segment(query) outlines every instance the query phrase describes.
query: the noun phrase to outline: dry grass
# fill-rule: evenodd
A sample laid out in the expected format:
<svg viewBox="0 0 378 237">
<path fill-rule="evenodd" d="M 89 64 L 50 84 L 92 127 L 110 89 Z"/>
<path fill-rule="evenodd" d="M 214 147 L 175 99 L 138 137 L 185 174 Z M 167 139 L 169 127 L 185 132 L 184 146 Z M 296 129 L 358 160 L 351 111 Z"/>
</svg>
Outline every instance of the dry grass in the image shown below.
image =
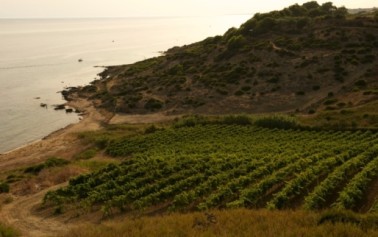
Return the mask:
<svg viewBox="0 0 378 237">
<path fill-rule="evenodd" d="M 23 180 L 19 182 L 14 185 L 12 193 L 19 195 L 26 195 L 36 193 L 46 188 L 63 183 L 67 181 L 71 178 L 80 174 L 84 172 L 85 170 L 81 168 L 72 166 L 65 166 L 63 167 L 56 167 L 43 170 L 36 176 L 28 179 Z"/>
<path fill-rule="evenodd" d="M 254 210 L 238 209 L 240 210 L 223 211 L 215 210 L 210 213 L 174 214 L 152 217 L 128 218 L 121 220 L 104 222 L 102 225 L 89 225 L 71 230 L 66 236 L 74 237 L 101 236 L 105 237 L 138 236 L 212 236 L 246 236 L 250 237 L 302 236 L 325 236 L 330 237 L 334 236 L 355 237 L 378 236 L 378 228 L 364 229 L 353 223 L 328 223 L 317 225 L 322 214 L 318 213 L 310 213 L 299 211 L 280 211 Z"/>
</svg>

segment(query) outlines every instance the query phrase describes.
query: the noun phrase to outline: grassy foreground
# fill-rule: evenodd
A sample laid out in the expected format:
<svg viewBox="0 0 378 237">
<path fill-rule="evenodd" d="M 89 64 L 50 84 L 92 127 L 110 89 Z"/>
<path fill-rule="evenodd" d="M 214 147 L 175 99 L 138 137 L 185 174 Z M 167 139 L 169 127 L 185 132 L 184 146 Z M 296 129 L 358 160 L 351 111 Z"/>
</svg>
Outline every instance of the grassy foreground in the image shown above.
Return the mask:
<svg viewBox="0 0 378 237">
<path fill-rule="evenodd" d="M 365 236 L 378 236 L 377 217 L 372 214 L 368 215 L 358 215 L 348 212 L 337 212 L 331 211 L 320 213 L 315 212 L 289 211 L 251 210 L 246 209 L 225 210 L 215 210 L 208 213 L 203 212 L 199 212 L 187 214 L 181 214 L 177 213 L 161 216 L 134 218 L 128 218 L 115 222 L 106 223 L 99 225 L 82 226 L 72 230 L 64 236 L 77 237 L 102 236 L 102 237 L 139 236 L 246 236 L 250 237 L 257 236 L 273 237 L 282 236 L 325 236 L 329 237 L 336 236 L 352 237 Z"/>
</svg>

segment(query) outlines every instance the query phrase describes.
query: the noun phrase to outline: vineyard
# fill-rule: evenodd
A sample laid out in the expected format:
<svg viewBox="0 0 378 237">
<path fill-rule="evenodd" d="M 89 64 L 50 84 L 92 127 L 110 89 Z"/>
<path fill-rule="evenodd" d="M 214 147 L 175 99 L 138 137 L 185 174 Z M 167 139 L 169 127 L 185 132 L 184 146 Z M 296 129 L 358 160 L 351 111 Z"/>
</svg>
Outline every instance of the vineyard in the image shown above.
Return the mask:
<svg viewBox="0 0 378 237">
<path fill-rule="evenodd" d="M 154 209 L 174 211 L 206 210 L 213 208 L 233 208 L 238 207 L 280 209 L 299 209 L 316 210 L 329 208 L 346 209 L 363 212 L 376 212 L 378 204 L 378 191 L 376 186 L 378 177 L 378 134 L 370 131 L 308 131 L 289 129 L 272 129 L 246 125 L 209 124 L 190 127 L 170 128 L 161 129 L 148 134 L 119 139 L 110 143 L 105 150 L 109 155 L 124 158 L 124 162 L 119 165 L 112 164 L 99 171 L 72 179 L 67 187 L 46 194 L 44 204 L 54 206 L 59 210 L 68 204 L 90 210 L 101 209 L 106 215 L 115 211 L 145 210 Z"/>
</svg>

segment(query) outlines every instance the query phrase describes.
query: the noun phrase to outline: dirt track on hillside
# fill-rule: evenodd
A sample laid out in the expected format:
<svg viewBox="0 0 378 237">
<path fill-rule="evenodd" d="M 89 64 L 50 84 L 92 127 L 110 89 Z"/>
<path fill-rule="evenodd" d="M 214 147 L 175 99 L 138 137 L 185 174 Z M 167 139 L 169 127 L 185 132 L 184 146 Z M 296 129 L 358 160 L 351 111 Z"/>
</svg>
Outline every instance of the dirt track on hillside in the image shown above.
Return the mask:
<svg viewBox="0 0 378 237">
<path fill-rule="evenodd" d="M 82 149 L 82 146 L 77 135 L 78 132 L 92 130 L 97 130 L 101 128 L 101 124 L 109 120 L 112 115 L 101 113 L 95 109 L 91 102 L 81 99 L 77 99 L 69 105 L 84 111 L 83 119 L 79 123 L 70 125 L 49 135 L 43 139 L 5 154 L 0 155 L 0 171 L 4 172 L 25 167 L 29 165 L 42 162 L 50 156 L 56 156 L 68 159 L 72 159 L 73 155 Z M 3 205 L 0 211 L 0 221 L 11 225 L 20 231 L 22 235 L 27 237 L 54 236 L 62 234 L 75 225 L 65 223 L 56 216 L 47 216 L 38 214 L 37 210 L 41 203 L 46 192 L 57 188 L 65 184 L 61 184 L 40 191 L 36 193 L 23 196 L 12 195 L 14 200 L 11 203 Z"/>
<path fill-rule="evenodd" d="M 74 224 L 63 223 L 54 216 L 43 217 L 36 214 L 36 210 L 39 208 L 45 194 L 50 190 L 55 189 L 60 186 L 56 186 L 31 195 L 17 198 L 12 202 L 4 206 L 1 211 L 1 215 L 0 220 L 5 223 L 9 223 L 16 228 L 22 232 L 22 236 L 29 237 L 34 237 L 55 236 L 64 233 L 74 226 Z"/>
</svg>

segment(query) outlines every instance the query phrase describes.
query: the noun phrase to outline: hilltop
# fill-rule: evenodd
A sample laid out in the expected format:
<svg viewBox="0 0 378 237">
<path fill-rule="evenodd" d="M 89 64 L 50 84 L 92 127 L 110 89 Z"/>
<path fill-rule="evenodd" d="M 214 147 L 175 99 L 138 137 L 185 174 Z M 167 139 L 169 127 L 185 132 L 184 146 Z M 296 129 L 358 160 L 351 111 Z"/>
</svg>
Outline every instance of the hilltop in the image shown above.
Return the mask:
<svg viewBox="0 0 378 237">
<path fill-rule="evenodd" d="M 302 5 L 294 5 L 279 11 L 257 14 L 238 28 L 231 28 L 222 36 L 210 37 L 200 42 L 169 49 L 162 56 L 149 59 L 129 65 L 111 66 L 99 74 L 101 78 L 90 85 L 79 89 L 79 95 L 94 101 L 97 107 L 121 114 L 144 114 L 160 112 L 167 115 L 180 114 L 277 113 L 281 112 L 317 116 L 324 121 L 323 125 L 330 121 L 333 116 L 338 118 L 334 121 L 338 126 L 351 127 L 378 127 L 378 115 L 371 110 L 377 106 L 378 90 L 378 66 L 377 62 L 378 48 L 378 23 L 377 12 L 371 11 L 350 16 L 344 7 L 337 8 L 330 3 L 320 5 L 315 2 L 309 2 Z M 72 95 L 76 89 L 64 94 L 68 100 Z"/>
</svg>

